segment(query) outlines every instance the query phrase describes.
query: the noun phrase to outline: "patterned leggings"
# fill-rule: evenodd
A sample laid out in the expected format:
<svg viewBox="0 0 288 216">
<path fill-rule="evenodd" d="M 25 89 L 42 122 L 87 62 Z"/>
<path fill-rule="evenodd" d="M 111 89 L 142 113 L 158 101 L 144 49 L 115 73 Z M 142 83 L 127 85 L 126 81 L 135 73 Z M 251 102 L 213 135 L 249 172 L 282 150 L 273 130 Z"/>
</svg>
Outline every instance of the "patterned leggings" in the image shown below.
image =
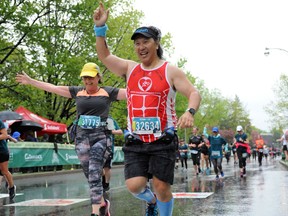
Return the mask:
<svg viewBox="0 0 288 216">
<path fill-rule="evenodd" d="M 102 172 L 103 166 L 107 158 L 108 154 L 106 152 L 107 146 L 111 146 L 111 140 L 109 136 L 105 134 L 105 131 L 85 130 L 77 131 L 76 140 L 76 144 L 75 148 L 76 152 L 81 164 L 85 177 L 87 178 L 90 190 L 90 198 L 92 204 L 101 204 L 101 199 L 103 195 L 102 180 Z"/>
</svg>

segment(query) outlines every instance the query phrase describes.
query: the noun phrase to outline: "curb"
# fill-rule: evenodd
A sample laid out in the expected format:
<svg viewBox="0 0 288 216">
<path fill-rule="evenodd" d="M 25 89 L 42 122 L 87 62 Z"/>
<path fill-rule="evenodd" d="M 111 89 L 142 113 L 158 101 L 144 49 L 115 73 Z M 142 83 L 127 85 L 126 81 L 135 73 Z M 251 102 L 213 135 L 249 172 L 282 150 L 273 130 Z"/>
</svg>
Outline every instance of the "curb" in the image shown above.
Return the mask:
<svg viewBox="0 0 288 216">
<path fill-rule="evenodd" d="M 43 172 L 25 173 L 13 173 L 12 175 L 14 180 L 19 179 L 23 179 L 39 177 L 52 176 L 60 175 L 64 175 L 76 173 L 83 172 L 81 168 L 79 169 L 68 170 L 50 171 Z M 112 166 L 112 170 L 114 167 L 115 169 L 118 168 L 124 167 L 124 165 L 120 164 L 116 164 Z"/>
</svg>

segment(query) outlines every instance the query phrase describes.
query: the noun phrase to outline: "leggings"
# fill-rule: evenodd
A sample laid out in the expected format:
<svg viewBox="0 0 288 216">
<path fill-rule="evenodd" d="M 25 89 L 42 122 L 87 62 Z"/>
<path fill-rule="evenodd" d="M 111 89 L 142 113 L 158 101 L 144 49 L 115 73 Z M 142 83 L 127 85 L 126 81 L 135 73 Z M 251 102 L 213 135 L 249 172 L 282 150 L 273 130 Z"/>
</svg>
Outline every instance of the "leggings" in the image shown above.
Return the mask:
<svg viewBox="0 0 288 216">
<path fill-rule="evenodd" d="M 186 170 L 188 168 L 187 163 L 187 157 L 183 158 L 184 157 L 180 157 L 182 167 L 184 167 L 184 163 L 185 165 Z"/>
<path fill-rule="evenodd" d="M 258 161 L 261 166 L 262 164 L 263 152 L 260 152 L 259 150 L 258 155 Z M 263 151 L 263 150 L 262 149 L 262 151 Z"/>
<path fill-rule="evenodd" d="M 239 146 L 237 149 L 237 154 L 239 162 L 239 168 L 247 167 L 246 166 L 246 161 L 247 155 L 248 155 L 245 147 Z"/>
<path fill-rule="evenodd" d="M 92 130 L 83 130 L 77 131 L 75 149 L 83 170 L 85 176 L 88 181 L 90 193 L 91 204 L 100 204 L 103 193 L 102 180 L 102 170 L 106 159 L 105 158 L 107 146 L 111 146 L 111 141 L 109 137 L 105 133 L 105 131 L 99 131 L 91 129 Z"/>
<path fill-rule="evenodd" d="M 212 158 L 211 157 L 211 161 L 213 165 L 215 174 L 218 175 L 219 171 L 221 172 L 222 170 L 222 158 L 214 158 L 216 159 Z"/>
</svg>

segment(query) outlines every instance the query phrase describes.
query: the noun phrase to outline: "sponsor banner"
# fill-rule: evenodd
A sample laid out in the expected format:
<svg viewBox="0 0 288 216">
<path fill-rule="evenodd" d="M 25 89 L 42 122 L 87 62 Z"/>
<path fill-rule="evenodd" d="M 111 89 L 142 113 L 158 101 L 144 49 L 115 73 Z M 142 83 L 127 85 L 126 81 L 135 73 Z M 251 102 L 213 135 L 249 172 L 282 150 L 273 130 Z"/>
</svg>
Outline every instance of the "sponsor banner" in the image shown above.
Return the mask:
<svg viewBox="0 0 288 216">
<path fill-rule="evenodd" d="M 172 193 L 174 198 L 194 198 L 201 199 L 206 198 L 211 195 L 214 193 L 207 192 L 200 193 L 202 192 L 197 193 L 195 192 L 196 193 L 192 192 L 181 192 L 179 193 Z"/>
<path fill-rule="evenodd" d="M 76 154 L 74 145 L 58 144 L 57 152 L 54 148 L 54 143 L 40 143 L 42 142 L 36 143 L 33 142 L 29 143 L 19 142 L 18 146 L 9 144 L 10 157 L 9 162 L 9 168 L 32 167 L 43 166 L 70 165 L 81 164 Z M 114 154 L 112 162 L 116 162 L 118 163 L 124 162 L 124 154 L 121 147 L 114 147 Z"/>
<path fill-rule="evenodd" d="M 66 206 L 71 205 L 85 201 L 90 200 L 88 199 L 34 199 L 32 200 L 31 200 L 20 202 L 15 203 L 6 205 L 4 206 Z"/>
<path fill-rule="evenodd" d="M 37 149 L 35 148 L 25 148 L 21 149 L 17 148 L 10 148 L 10 153 L 9 168 L 30 167 L 40 166 L 67 165 L 80 164 L 78 158 L 74 149 L 58 149 L 57 153 L 54 149 L 42 148 Z"/>
</svg>

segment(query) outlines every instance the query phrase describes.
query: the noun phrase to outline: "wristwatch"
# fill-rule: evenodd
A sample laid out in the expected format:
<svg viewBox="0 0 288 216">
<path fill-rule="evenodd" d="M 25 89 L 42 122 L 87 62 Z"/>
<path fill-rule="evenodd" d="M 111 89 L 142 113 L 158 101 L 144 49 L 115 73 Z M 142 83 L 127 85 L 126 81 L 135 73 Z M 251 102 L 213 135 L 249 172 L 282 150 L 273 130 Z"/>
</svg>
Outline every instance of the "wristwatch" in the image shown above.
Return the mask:
<svg viewBox="0 0 288 216">
<path fill-rule="evenodd" d="M 188 111 L 193 117 L 195 115 L 196 111 L 194 108 L 189 108 L 185 111 L 187 112 Z"/>
</svg>

